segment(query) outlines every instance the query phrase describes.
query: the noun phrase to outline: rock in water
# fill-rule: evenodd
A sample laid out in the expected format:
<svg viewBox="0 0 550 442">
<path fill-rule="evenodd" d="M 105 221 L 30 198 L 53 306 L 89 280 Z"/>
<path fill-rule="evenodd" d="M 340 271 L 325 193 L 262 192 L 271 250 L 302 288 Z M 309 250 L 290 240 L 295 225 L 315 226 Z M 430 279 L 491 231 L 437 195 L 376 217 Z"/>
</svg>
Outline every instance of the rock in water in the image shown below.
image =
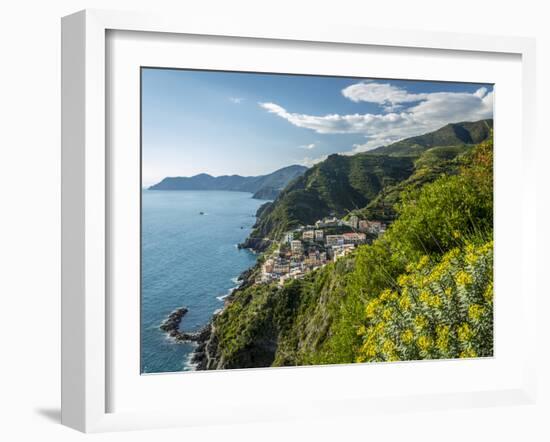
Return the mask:
<svg viewBox="0 0 550 442">
<path fill-rule="evenodd" d="M 179 326 L 183 318 L 188 311 L 187 307 L 182 307 L 175 310 L 169 315 L 167 319 L 164 320 L 160 327 L 160 329 L 168 333 L 172 336 L 174 336 L 173 333 L 179 331 Z"/>
<path fill-rule="evenodd" d="M 177 342 L 198 342 L 205 339 L 210 333 L 210 325 L 208 324 L 197 331 L 193 332 L 188 332 L 180 331 L 179 327 L 183 318 L 188 311 L 187 307 L 182 307 L 173 311 L 163 322 L 160 326 L 160 329 L 167 333 L 172 338 Z"/>
</svg>

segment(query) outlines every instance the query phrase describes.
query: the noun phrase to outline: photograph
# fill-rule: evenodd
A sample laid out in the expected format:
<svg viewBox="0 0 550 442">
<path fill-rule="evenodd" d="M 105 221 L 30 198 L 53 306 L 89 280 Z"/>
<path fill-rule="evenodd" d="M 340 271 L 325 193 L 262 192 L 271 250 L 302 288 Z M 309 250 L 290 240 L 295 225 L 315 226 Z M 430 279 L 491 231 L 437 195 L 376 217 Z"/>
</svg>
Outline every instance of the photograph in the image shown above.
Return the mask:
<svg viewBox="0 0 550 442">
<path fill-rule="evenodd" d="M 280 367 L 493 357 L 493 84 L 402 79 L 165 68 L 141 66 L 141 101 L 140 340 L 141 374 Z"/>
</svg>

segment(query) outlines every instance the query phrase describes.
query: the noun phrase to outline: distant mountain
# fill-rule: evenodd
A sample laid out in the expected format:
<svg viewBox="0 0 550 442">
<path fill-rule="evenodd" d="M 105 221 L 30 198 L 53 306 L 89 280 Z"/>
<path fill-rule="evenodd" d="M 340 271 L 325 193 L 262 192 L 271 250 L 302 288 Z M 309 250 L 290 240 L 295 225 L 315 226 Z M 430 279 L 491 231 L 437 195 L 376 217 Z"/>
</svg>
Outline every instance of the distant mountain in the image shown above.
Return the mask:
<svg viewBox="0 0 550 442">
<path fill-rule="evenodd" d="M 220 190 L 250 192 L 254 194 L 252 198 L 261 199 L 275 199 L 281 190 L 289 183 L 296 178 L 302 175 L 307 169 L 307 167 L 296 165 L 292 165 L 278 170 L 268 175 L 243 177 L 239 175 L 227 175 L 215 177 L 208 174 L 201 174 L 190 177 L 169 177 L 165 178 L 160 182 L 150 187 L 149 190 Z"/>
<path fill-rule="evenodd" d="M 351 156 L 334 154 L 311 168 L 287 186 L 272 203 L 264 207 L 250 236 L 242 246 L 256 248 L 256 243 L 267 244 L 264 238 L 277 239 L 286 231 L 300 224 L 305 225 L 329 215 L 342 217 L 354 212 L 372 219 L 391 221 L 395 215 L 393 207 L 399 200 L 401 191 L 406 188 L 419 187 L 445 174 L 454 174 L 458 171 L 460 157 L 472 149 L 474 145 L 490 137 L 494 120 L 482 120 L 477 122 L 449 124 L 433 132 L 399 141 L 394 144 Z"/>
<path fill-rule="evenodd" d="M 465 122 L 448 124 L 433 132 L 405 139 L 387 146 L 383 146 L 369 151 L 369 153 L 392 155 L 392 156 L 405 155 L 418 155 L 427 150 L 434 147 L 445 147 L 477 144 L 488 138 L 493 127 L 493 119 L 487 119 L 474 122 Z"/>
</svg>

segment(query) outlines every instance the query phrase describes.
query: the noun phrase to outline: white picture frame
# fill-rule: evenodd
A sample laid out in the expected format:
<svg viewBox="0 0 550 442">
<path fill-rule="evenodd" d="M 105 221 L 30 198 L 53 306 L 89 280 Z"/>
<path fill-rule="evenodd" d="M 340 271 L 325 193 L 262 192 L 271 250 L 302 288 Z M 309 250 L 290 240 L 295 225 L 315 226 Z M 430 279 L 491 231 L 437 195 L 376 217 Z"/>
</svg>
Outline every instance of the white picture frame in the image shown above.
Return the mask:
<svg viewBox="0 0 550 442">
<path fill-rule="evenodd" d="M 198 412 L 194 415 L 180 411 L 159 411 L 108 412 L 108 394 L 111 388 L 108 373 L 110 359 L 107 331 L 110 313 L 107 298 L 107 258 L 110 232 L 107 228 L 110 206 L 107 170 L 108 166 L 106 122 L 108 118 L 106 68 L 108 54 L 105 35 L 110 31 L 133 31 L 169 34 L 268 39 L 276 41 L 332 43 L 409 49 L 420 48 L 445 51 L 467 51 L 477 53 L 515 54 L 521 58 L 522 92 L 521 153 L 523 167 L 521 249 L 522 276 L 521 285 L 524 314 L 520 320 L 527 337 L 534 337 L 536 309 L 535 266 L 527 266 L 527 256 L 535 257 L 535 232 L 526 228 L 525 221 L 536 219 L 533 165 L 535 145 L 533 110 L 535 106 L 535 45 L 533 39 L 408 31 L 393 32 L 342 26 L 320 26 L 294 27 L 280 23 L 269 26 L 251 23 L 213 23 L 191 17 L 167 17 L 109 11 L 87 10 L 63 18 L 62 25 L 62 338 L 62 424 L 87 432 L 209 424 L 213 418 Z M 289 417 L 323 416 L 336 413 L 365 413 L 382 408 L 388 411 L 532 403 L 536 394 L 533 352 L 535 339 L 527 340 L 521 361 L 525 369 L 521 386 L 489 390 L 478 389 L 469 392 L 416 395 L 391 395 L 361 400 L 342 397 L 311 403 L 311 408 L 295 407 L 288 411 L 276 406 L 261 411 L 252 403 L 248 404 L 250 413 L 241 418 L 229 415 L 228 422 L 282 419 Z"/>
</svg>

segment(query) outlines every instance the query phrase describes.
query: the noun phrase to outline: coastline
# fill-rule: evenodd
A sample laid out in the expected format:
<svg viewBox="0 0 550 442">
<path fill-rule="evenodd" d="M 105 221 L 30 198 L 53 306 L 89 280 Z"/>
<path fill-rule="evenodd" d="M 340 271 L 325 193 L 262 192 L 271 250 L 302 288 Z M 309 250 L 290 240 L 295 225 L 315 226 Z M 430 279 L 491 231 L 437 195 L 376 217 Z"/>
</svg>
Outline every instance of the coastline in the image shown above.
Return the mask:
<svg viewBox="0 0 550 442">
<path fill-rule="evenodd" d="M 226 309 L 232 302 L 236 294 L 252 285 L 254 282 L 255 271 L 259 268 L 258 260 L 255 265 L 244 271 L 238 276 L 239 285 L 224 300 L 224 306 L 218 311 L 213 314 L 207 325 L 205 325 L 205 331 L 200 335 L 196 341 L 197 346 L 191 354 L 190 361 L 195 370 L 208 370 L 220 368 L 223 362 L 217 358 L 217 351 L 218 343 L 217 336 L 215 332 L 214 319 Z"/>
<path fill-rule="evenodd" d="M 191 371 L 200 370 L 205 370 L 215 368 L 212 355 L 216 354 L 217 343 L 215 338 L 214 327 L 214 320 L 216 316 L 223 312 L 226 307 L 230 304 L 236 293 L 250 286 L 253 282 L 254 271 L 258 268 L 258 262 L 255 265 L 244 271 L 236 278 L 238 285 L 222 298 L 216 297 L 224 303 L 223 307 L 213 312 L 209 321 L 203 326 L 197 330 L 193 331 L 186 331 L 181 328 L 181 324 L 185 316 L 189 310 L 187 307 L 180 307 L 171 312 L 161 324 L 159 328 L 166 333 L 167 337 L 172 340 L 175 344 L 190 342 L 197 344 L 193 351 L 188 356 L 185 364 Z"/>
<path fill-rule="evenodd" d="M 203 328 L 204 332 L 200 334 L 195 342 L 197 345 L 190 355 L 189 362 L 189 366 L 198 371 L 216 369 L 221 363 L 214 358 L 216 356 L 218 344 L 217 337 L 214 326 L 214 319 L 226 309 L 231 303 L 237 293 L 251 286 L 254 282 L 254 275 L 260 266 L 257 258 L 255 264 L 242 272 L 236 278 L 237 286 L 221 299 L 217 298 L 224 303 L 222 308 L 214 312 L 209 321 Z M 248 236 L 245 240 L 237 245 L 239 250 L 245 249 L 257 255 L 262 253 L 271 245 L 271 241 L 263 239 L 258 239 Z M 258 219 L 258 213 L 256 213 L 256 223 Z"/>
<path fill-rule="evenodd" d="M 271 240 L 251 238 L 250 233 L 242 242 L 235 245 L 238 250 L 244 249 L 257 256 L 254 264 L 231 279 L 236 285 L 228 290 L 227 294 L 216 296 L 217 300 L 223 303 L 222 307 L 213 311 L 207 323 L 194 331 L 187 331 L 181 324 L 189 310 L 186 306 L 179 307 L 172 311 L 162 322 L 159 327 L 166 335 L 167 339 L 171 340 L 173 344 L 192 343 L 196 344 L 195 348 L 189 353 L 184 362 L 184 366 L 191 371 L 204 370 L 215 368 L 212 356 L 216 354 L 217 342 L 215 342 L 214 319 L 224 311 L 238 292 L 254 284 L 254 276 L 259 267 L 258 256 L 266 250 L 271 244 Z M 258 212 L 254 215 L 257 223 Z"/>
</svg>

